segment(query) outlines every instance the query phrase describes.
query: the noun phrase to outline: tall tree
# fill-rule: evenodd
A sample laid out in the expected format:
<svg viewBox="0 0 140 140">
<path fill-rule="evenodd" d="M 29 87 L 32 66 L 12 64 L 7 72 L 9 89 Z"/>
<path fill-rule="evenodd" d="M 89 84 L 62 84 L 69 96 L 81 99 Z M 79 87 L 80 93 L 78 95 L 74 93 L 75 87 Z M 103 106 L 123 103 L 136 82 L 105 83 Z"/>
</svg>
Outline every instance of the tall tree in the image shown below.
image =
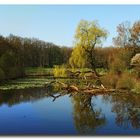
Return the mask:
<svg viewBox="0 0 140 140">
<path fill-rule="evenodd" d="M 93 70 L 95 72 L 96 76 L 99 76 L 96 70 L 95 63 L 95 47 L 96 47 L 102 44 L 103 39 L 106 39 L 107 35 L 107 31 L 99 26 L 97 21 L 93 21 L 81 20 L 76 30 L 75 37 L 75 46 L 77 46 L 81 49 L 82 48 L 84 52 L 83 54 L 86 55 L 81 57 L 87 58 L 88 63 L 89 61 L 90 66 Z"/>
<path fill-rule="evenodd" d="M 131 43 L 134 44 L 132 45 L 136 47 L 140 47 L 140 20 L 136 22 L 135 22 L 132 27 L 131 30 Z"/>
<path fill-rule="evenodd" d="M 130 45 L 131 31 L 131 29 L 130 22 L 126 21 L 122 23 L 117 26 L 117 31 L 118 35 L 117 36 L 113 38 L 113 42 L 115 46 L 124 47 L 128 46 L 129 45 Z"/>
</svg>

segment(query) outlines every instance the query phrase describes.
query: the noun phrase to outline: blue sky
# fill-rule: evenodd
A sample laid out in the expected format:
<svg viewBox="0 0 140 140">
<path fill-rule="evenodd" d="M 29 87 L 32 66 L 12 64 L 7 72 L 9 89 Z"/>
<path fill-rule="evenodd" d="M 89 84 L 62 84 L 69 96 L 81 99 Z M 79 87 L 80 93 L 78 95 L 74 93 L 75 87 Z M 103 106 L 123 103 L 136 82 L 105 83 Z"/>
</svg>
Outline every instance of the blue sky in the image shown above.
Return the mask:
<svg viewBox="0 0 140 140">
<path fill-rule="evenodd" d="M 129 21 L 132 23 L 140 19 L 140 5 L 113 5 L 58 5 L 0 5 L 0 34 L 6 36 L 10 34 L 10 33 L 24 37 L 34 37 L 45 41 L 52 42 L 56 44 L 61 45 L 72 46 L 73 44 L 75 31 L 78 24 L 81 19 L 84 19 L 92 21 L 93 20 L 98 20 L 99 23 L 101 27 L 105 28 L 109 33 L 107 40 L 104 42 L 104 46 L 107 46 L 112 44 L 112 39 L 116 34 L 116 26 L 120 23 L 124 21 Z"/>
</svg>

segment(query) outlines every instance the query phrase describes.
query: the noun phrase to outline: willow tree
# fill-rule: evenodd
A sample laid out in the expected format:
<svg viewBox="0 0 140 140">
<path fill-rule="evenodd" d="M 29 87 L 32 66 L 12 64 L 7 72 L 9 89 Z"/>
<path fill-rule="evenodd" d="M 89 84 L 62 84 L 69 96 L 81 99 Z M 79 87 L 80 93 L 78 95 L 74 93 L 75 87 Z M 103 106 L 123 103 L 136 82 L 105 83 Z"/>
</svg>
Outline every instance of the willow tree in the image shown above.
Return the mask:
<svg viewBox="0 0 140 140">
<path fill-rule="evenodd" d="M 76 30 L 75 37 L 75 47 L 73 51 L 77 52 L 77 46 L 80 52 L 81 48 L 83 51 L 80 55 L 79 59 L 87 59 L 87 61 L 90 65 L 90 69 L 91 67 L 94 72 L 95 72 L 96 76 L 99 76 L 97 72 L 96 71 L 95 53 L 95 47 L 99 46 L 101 45 L 103 40 L 106 39 L 107 35 L 107 31 L 102 28 L 99 26 L 97 21 L 93 21 L 81 20 Z M 75 56 L 73 52 L 73 55 L 70 57 L 76 58 L 76 54 L 75 52 Z M 80 63 L 80 60 L 79 61 Z"/>
<path fill-rule="evenodd" d="M 71 58 L 70 56 L 69 62 L 72 68 L 82 68 L 87 67 L 87 58 L 82 56 L 85 56 L 85 51 L 80 47 L 82 46 L 78 46 L 78 45 L 74 47 L 72 53 L 71 54 Z"/>
</svg>

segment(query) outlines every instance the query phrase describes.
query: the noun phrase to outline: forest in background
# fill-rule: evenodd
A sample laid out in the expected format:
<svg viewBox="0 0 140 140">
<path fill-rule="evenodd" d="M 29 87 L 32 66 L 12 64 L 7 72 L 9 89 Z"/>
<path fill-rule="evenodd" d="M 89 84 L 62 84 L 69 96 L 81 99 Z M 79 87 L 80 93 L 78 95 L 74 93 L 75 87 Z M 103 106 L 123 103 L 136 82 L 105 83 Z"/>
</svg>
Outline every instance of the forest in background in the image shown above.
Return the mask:
<svg viewBox="0 0 140 140">
<path fill-rule="evenodd" d="M 31 38 L 23 38 L 18 36 L 10 35 L 7 37 L 0 36 L 0 80 L 17 78 L 20 77 L 24 76 L 24 68 L 29 67 L 42 67 L 51 68 L 55 65 L 60 65 L 67 62 L 71 54 L 72 50 L 71 48 L 65 47 L 61 47 L 52 43 L 48 43 L 37 39 Z"/>
</svg>

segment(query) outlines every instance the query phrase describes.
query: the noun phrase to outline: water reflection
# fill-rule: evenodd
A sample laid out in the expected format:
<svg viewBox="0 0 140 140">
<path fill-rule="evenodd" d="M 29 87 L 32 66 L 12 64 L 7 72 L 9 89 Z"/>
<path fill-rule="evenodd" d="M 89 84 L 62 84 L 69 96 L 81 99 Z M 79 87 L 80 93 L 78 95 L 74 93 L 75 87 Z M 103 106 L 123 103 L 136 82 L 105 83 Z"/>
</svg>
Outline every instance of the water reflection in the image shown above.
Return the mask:
<svg viewBox="0 0 140 140">
<path fill-rule="evenodd" d="M 115 94 L 111 96 L 106 95 L 104 96 L 103 97 L 103 101 L 108 102 L 112 105 L 111 110 L 116 115 L 115 120 L 117 126 L 127 129 L 130 127 L 136 128 L 134 129 L 140 128 L 140 101 L 139 103 L 140 99 L 140 96 L 139 95 L 135 95 L 128 93 L 124 93 L 126 94 Z"/>
<path fill-rule="evenodd" d="M 73 110 L 74 120 L 75 126 L 77 130 L 80 135 L 94 134 L 96 132 L 95 130 L 96 128 L 105 124 L 106 120 L 100 109 L 95 109 L 93 104 L 92 103 L 92 99 L 93 97 L 94 98 L 92 95 L 82 94 L 77 94 L 79 95 L 74 95 L 72 98 L 73 105 L 74 109 Z M 94 99 L 93 100 L 94 103 Z"/>
<path fill-rule="evenodd" d="M 65 95 L 66 94 L 68 93 L 66 92 L 59 92 L 60 90 L 59 88 L 51 86 L 50 86 L 46 88 L 45 87 L 43 88 L 33 88 L 13 90 L 4 91 L 0 91 L 0 105 L 7 104 L 9 106 L 10 106 L 23 102 L 28 102 L 35 101 L 41 99 L 45 97 L 51 97 L 52 99 L 52 101 L 54 101 L 58 98 Z"/>
<path fill-rule="evenodd" d="M 0 92 L 0 105 L 7 104 L 9 106 L 10 106 L 21 103 L 22 102 L 28 102 L 37 100 L 47 96 L 49 96 L 46 90 L 47 89 L 43 89 L 35 88 L 34 89 L 30 89 L 18 90 L 12 90 Z"/>
<path fill-rule="evenodd" d="M 112 112 L 116 113 L 116 124 L 121 127 L 126 128 L 132 127 L 136 129 L 139 128 L 140 128 L 140 97 L 139 95 L 125 94 L 126 95 L 122 94 L 117 95 L 119 94 L 115 95 L 113 95 L 111 100 L 112 106 Z"/>
<path fill-rule="evenodd" d="M 49 121 L 51 120 L 56 121 L 58 126 L 62 126 L 61 122 L 66 122 L 64 127 L 65 131 L 65 134 L 69 134 L 69 132 L 73 133 L 73 134 L 77 133 L 81 135 L 94 135 L 99 133 L 103 134 L 119 134 L 119 132 L 125 134 L 139 134 L 140 126 L 140 95 L 131 94 L 127 93 L 125 94 L 121 94 L 101 95 L 96 97 L 89 94 L 76 93 L 68 94 L 72 96 L 66 96 L 68 93 L 64 92 L 57 92 L 58 89 L 54 89 L 51 87 L 46 88 L 41 88 L 18 90 L 13 90 L 2 92 L 0 92 L 0 109 L 6 111 L 3 115 L 0 116 L 0 120 L 4 127 L 6 122 L 13 124 L 15 118 L 15 122 L 19 117 L 18 124 L 27 124 L 26 128 L 30 127 L 34 131 L 32 127 L 36 121 L 39 125 L 36 131 L 37 132 L 41 133 L 42 127 L 44 131 L 43 134 L 46 134 L 46 130 L 48 130 L 48 133 L 55 134 L 56 132 L 59 133 L 57 128 L 56 123 Z M 31 120 L 27 118 L 23 120 L 20 116 L 26 115 L 27 112 L 31 112 Z M 40 112 L 44 112 L 41 114 L 36 113 L 37 108 L 32 108 L 33 106 L 36 107 L 40 104 L 44 107 L 40 109 Z M 23 104 L 26 102 L 35 102 L 29 106 L 27 104 Z M 6 104 L 11 107 L 9 108 L 2 106 L 3 104 Z M 49 123 L 54 126 L 50 131 Z M 13 115 L 13 119 L 8 118 L 9 115 Z M 0 127 L 0 133 L 4 130 Z M 23 113 L 22 107 L 26 108 Z M 23 103 L 21 107 L 17 105 Z M 46 116 L 43 114 L 46 110 Z M 61 130 L 62 135 L 64 130 Z M 5 134 L 7 131 L 5 127 Z M 52 100 L 48 100 L 49 97 Z M 57 130 L 54 131 L 55 127 Z M 10 111 L 13 109 L 15 111 Z M 65 96 L 64 98 L 61 96 Z M 59 105 L 59 109 L 57 108 Z M 54 117 L 52 120 L 52 116 Z M 32 130 L 28 130 L 29 132 Z M 128 132 L 125 131 L 128 130 Z M 18 131 L 18 126 L 17 129 Z"/>
</svg>

